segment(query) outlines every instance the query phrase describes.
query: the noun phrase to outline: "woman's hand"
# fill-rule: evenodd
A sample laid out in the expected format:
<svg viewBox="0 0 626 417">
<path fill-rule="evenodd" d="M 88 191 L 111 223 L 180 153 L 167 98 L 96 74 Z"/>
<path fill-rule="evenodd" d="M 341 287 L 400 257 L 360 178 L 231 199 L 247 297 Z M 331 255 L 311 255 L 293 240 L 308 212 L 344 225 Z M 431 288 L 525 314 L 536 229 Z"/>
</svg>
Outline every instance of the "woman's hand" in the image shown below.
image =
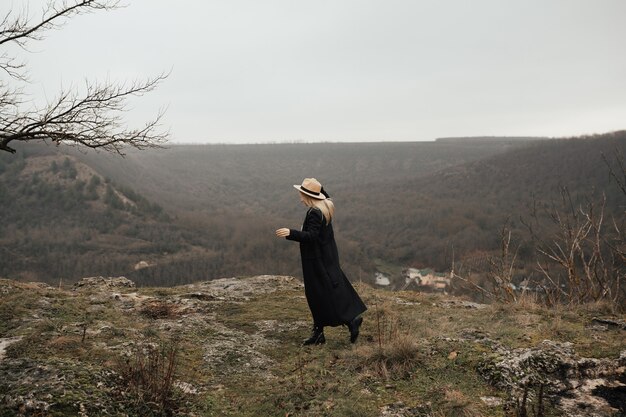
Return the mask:
<svg viewBox="0 0 626 417">
<path fill-rule="evenodd" d="M 289 236 L 290 232 L 290 229 L 286 228 L 279 228 L 281 229 L 277 229 L 276 232 L 275 231 L 277 237 L 284 237 L 282 238 Z"/>
</svg>

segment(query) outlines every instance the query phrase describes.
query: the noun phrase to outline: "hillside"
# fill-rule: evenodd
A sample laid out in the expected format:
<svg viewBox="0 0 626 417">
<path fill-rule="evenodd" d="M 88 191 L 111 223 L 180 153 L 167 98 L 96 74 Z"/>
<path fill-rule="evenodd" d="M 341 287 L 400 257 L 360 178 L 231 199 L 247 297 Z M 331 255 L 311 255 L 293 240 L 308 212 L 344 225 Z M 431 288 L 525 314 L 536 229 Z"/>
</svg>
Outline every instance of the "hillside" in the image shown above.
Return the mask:
<svg viewBox="0 0 626 417">
<path fill-rule="evenodd" d="M 124 159 L 101 154 L 87 154 L 80 157 L 115 181 L 124 184 L 131 178 L 134 186 L 149 198 L 173 209 L 214 211 L 254 209 L 264 214 L 291 215 L 295 210 L 288 209 L 291 196 L 286 188 L 308 176 L 315 176 L 323 182 L 332 184 L 332 188 L 339 198 L 342 192 L 357 186 L 366 189 L 374 184 L 389 182 L 400 183 L 450 167 L 474 161 L 520 147 L 522 143 L 508 141 L 487 143 L 456 143 L 452 144 L 433 142 L 393 143 L 337 143 L 238 145 L 173 145 L 164 150 L 129 151 Z"/>
<path fill-rule="evenodd" d="M 531 137 L 515 136 L 505 137 L 483 136 L 471 136 L 467 137 L 444 137 L 436 139 L 437 142 L 460 143 L 491 143 L 495 142 L 502 143 L 519 144 L 520 142 L 529 141 L 550 140 L 553 138 L 545 137 Z"/>
<path fill-rule="evenodd" d="M 274 259 L 281 249 L 261 236 L 251 236 L 248 230 L 270 230 L 283 224 L 296 228 L 301 220 L 301 209 L 289 187 L 306 175 L 315 176 L 327 184 L 338 208 L 336 224 L 344 258 L 352 276 L 359 274 L 359 267 L 370 276 L 375 267 L 372 259 L 406 266 L 429 267 L 444 270 L 450 267 L 452 248 L 461 258 L 499 250 L 499 231 L 506 219 L 511 217 L 517 238 L 526 239 L 519 217 L 529 218 L 534 200 L 544 207 L 560 201 L 559 188 L 567 187 L 579 203 L 588 198 L 599 200 L 603 192 L 607 196 L 606 211 L 620 222 L 624 219 L 625 196 L 611 179 L 602 155 L 606 155 L 616 169 L 615 155 L 626 155 L 626 131 L 591 137 L 553 140 L 524 138 L 471 138 L 443 140 L 432 143 L 253 145 L 231 146 L 180 146 L 157 154 L 135 153 L 128 157 L 134 161 L 124 168 L 119 160 L 114 165 L 120 182 L 124 177 L 137 178 L 136 185 L 142 192 L 184 216 L 191 226 L 196 222 L 204 228 L 218 230 L 240 213 L 234 228 L 268 249 Z M 532 263 L 532 249 L 524 244 L 522 254 Z M 123 171 L 134 166 L 142 172 L 128 175 Z M 237 242 L 226 242 L 228 248 L 237 246 Z M 103 170 L 112 170 L 100 159 Z M 281 273 L 294 273 L 290 271 L 275 270 Z"/>
<path fill-rule="evenodd" d="M 449 269 L 453 260 L 481 264 L 500 250 L 500 227 L 509 217 L 515 246 L 519 245 L 518 268 L 519 281 L 536 272 L 535 250 L 520 219 L 528 220 L 534 206 L 545 224 L 539 230 L 547 237 L 552 231 L 547 212 L 554 202 L 561 211 L 559 188 L 567 185 L 576 205 L 589 199 L 598 203 L 602 194 L 606 195 L 606 218 L 625 223 L 626 197 L 611 180 L 602 153 L 616 166 L 615 154 L 626 154 L 626 132 L 589 137 L 558 140 L 531 140 L 524 138 L 453 139 L 427 143 L 297 144 L 255 145 L 180 145 L 161 150 L 130 151 L 125 158 L 99 153 L 81 153 L 71 149 L 28 146 L 21 149 L 17 157 L 27 155 L 22 163 L 5 154 L 0 161 L 11 161 L 19 168 L 32 159 L 63 166 L 65 159 L 101 180 L 97 201 L 74 197 L 76 187 L 88 187 L 89 177 L 50 181 L 52 174 L 29 175 L 29 168 L 17 177 L 5 170 L 0 176 L 10 215 L 29 213 L 16 227 L 13 218 L 1 225 L 3 250 L 12 252 L 0 262 L 0 275 L 57 282 L 59 278 L 72 281 L 82 276 L 102 274 L 130 276 L 141 285 L 170 285 L 242 274 L 299 275 L 298 246 L 274 238 L 273 231 L 280 226 L 299 228 L 304 213 L 291 186 L 309 174 L 325 182 L 337 206 L 335 226 L 343 266 L 350 278 L 373 283 L 376 270 L 399 271 L 405 267 Z M 103 213 L 104 192 L 112 186 L 109 196 L 123 194 L 144 202 L 138 209 L 108 207 Z M 34 180 L 63 190 L 50 193 L 57 202 L 37 204 L 32 192 Z M 141 261 L 151 267 L 134 270 Z"/>
<path fill-rule="evenodd" d="M 444 269 L 450 266 L 453 246 L 458 259 L 478 253 L 500 250 L 499 231 L 506 219 L 510 217 L 517 241 L 528 239 L 519 217 L 529 220 L 534 207 L 538 208 L 539 216 L 545 218 L 553 203 L 560 211 L 570 211 L 561 202 L 560 187 L 566 187 L 571 193 L 575 207 L 590 200 L 595 202 L 598 210 L 604 193 L 606 197 L 606 217 L 615 219 L 618 225 L 626 225 L 626 196 L 612 179 L 601 155 L 605 154 L 619 176 L 620 170 L 615 160 L 618 155 L 626 155 L 626 131 L 591 137 L 534 142 L 513 150 L 436 172 L 430 175 L 398 183 L 390 182 L 374 186 L 369 194 L 376 196 L 376 216 L 356 208 L 371 205 L 370 197 L 348 190 L 343 197 L 348 202 L 349 220 L 342 223 L 342 230 L 350 237 L 359 236 L 370 243 L 368 255 L 393 262 Z M 376 233 L 372 230 L 365 231 L 358 226 L 370 221 L 373 216 L 383 233 Z M 534 263 L 532 247 L 522 245 L 521 256 Z"/>
<path fill-rule="evenodd" d="M 345 328 L 327 329 L 327 345 L 305 348 L 299 346 L 310 330 L 309 315 L 300 282 L 292 277 L 258 276 L 246 278 L 231 278 L 168 288 L 137 288 L 125 278 L 86 278 L 70 290 L 0 279 L 0 416 L 130 415 L 223 416 L 331 416 L 388 417 L 489 416 L 520 415 L 541 409 L 544 416 L 592 417 L 617 416 L 626 414 L 626 373 L 625 317 L 612 315 L 602 303 L 575 309 L 543 308 L 526 299 L 525 303 L 481 305 L 458 298 L 408 292 L 393 293 L 356 285 L 368 307 L 357 345 L 350 345 Z"/>
<path fill-rule="evenodd" d="M 194 248 L 185 242 L 179 229 L 171 225 L 171 219 L 159 205 L 150 202 L 132 190 L 114 183 L 72 156 L 42 155 L 23 153 L 15 157 L 8 155 L 0 155 L 0 202 L 3 208 L 3 217 L 0 226 L 0 274 L 26 280 L 40 280 L 58 284 L 59 280 L 74 281 L 77 276 L 101 273 L 130 273 L 144 265 L 155 262 L 155 257 L 162 263 L 173 253 L 181 251 L 190 252 Z"/>
<path fill-rule="evenodd" d="M 204 146 L 176 146 L 164 150 L 130 151 L 125 158 L 99 153 L 82 153 L 70 148 L 21 146 L 16 157 L 0 154 L 0 163 L 12 166 L 19 176 L 7 170 L 0 172 L 0 181 L 8 192 L 2 194 L 10 213 L 23 213 L 18 225 L 12 225 L 16 219 L 10 218 L 0 228 L 4 228 L 3 248 L 13 253 L 0 261 L 0 275 L 56 282 L 61 278 L 71 282 L 81 276 L 99 274 L 124 274 L 141 283 L 156 285 L 174 285 L 173 275 L 185 282 L 244 273 L 299 274 L 299 263 L 287 261 L 297 256 L 297 247 L 286 245 L 272 237 L 272 233 L 279 223 L 297 227 L 302 215 L 292 192 L 291 183 L 299 181 L 303 171 L 313 171 L 349 182 L 357 178 L 371 183 L 387 177 L 402 180 L 462 161 L 468 161 L 511 148 L 515 145 L 498 143 L 481 146 L 397 143 L 393 144 L 331 144 Z M 99 178 L 108 186 L 150 204 L 127 214 L 123 207 L 108 207 L 103 217 L 103 207 L 91 200 L 85 205 L 83 196 L 73 191 L 91 178 Z M 350 241 L 340 236 L 345 267 L 352 276 L 359 274 L 358 264 L 367 272 L 362 277 L 367 280 L 373 265 L 364 254 L 357 240 Z M 58 204 L 68 205 L 60 222 L 50 217 L 46 204 L 32 204 L 32 180 L 50 189 Z M 72 176 L 59 181 L 59 175 L 51 173 L 53 161 L 58 166 L 70 163 L 73 171 L 80 166 L 85 178 Z M 86 235 L 91 243 L 90 261 L 82 262 Z M 42 251 L 45 256 L 38 258 L 29 270 L 27 262 L 34 261 L 30 254 Z M 22 170 L 27 165 L 38 166 L 48 174 L 29 169 Z M 134 265 L 147 263 L 150 267 L 134 271 Z M 157 214 L 143 213 L 145 209 L 162 210 Z M 47 230 L 51 231 L 42 242 L 39 236 Z M 55 242 L 56 237 L 63 237 L 64 242 Z M 106 255 L 109 249 L 120 253 Z M 402 169 L 390 169 L 389 163 Z"/>
</svg>

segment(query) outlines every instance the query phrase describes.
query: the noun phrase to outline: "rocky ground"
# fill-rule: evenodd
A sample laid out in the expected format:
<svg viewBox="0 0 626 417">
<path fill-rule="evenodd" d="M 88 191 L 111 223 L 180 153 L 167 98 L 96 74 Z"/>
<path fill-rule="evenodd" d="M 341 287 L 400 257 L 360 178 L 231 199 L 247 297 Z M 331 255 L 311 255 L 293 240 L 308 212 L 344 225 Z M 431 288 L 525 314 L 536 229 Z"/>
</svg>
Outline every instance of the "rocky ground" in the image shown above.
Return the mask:
<svg viewBox="0 0 626 417">
<path fill-rule="evenodd" d="M 59 289 L 42 284 L 0 280 L 0 416 L 29 415 L 45 416 L 156 415 L 221 416 L 433 416 L 626 416 L 626 324 L 623 317 L 601 304 L 573 309 L 547 309 L 528 301 L 511 305 L 484 305 L 441 295 L 383 291 L 364 286 L 356 286 L 369 307 L 358 343 L 350 345 L 346 328 L 326 329 L 327 345 L 303 348 L 299 344 L 308 334 L 311 325 L 301 283 L 292 277 L 266 276 L 223 279 L 171 288 L 138 288 L 126 278 L 85 278 L 70 289 Z"/>
</svg>

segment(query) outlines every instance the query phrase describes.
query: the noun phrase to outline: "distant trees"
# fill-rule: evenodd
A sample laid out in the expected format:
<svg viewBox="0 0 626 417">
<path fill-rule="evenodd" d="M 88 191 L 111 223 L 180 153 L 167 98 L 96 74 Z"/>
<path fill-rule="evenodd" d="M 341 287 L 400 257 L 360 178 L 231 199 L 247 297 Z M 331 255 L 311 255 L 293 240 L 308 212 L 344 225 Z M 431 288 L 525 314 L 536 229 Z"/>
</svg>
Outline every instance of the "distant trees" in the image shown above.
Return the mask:
<svg viewBox="0 0 626 417">
<path fill-rule="evenodd" d="M 69 158 L 70 164 L 48 147 L 29 146 L 16 155 L 0 154 L 0 199 L 4 215 L 0 230 L 0 276 L 24 276 L 35 269 L 40 279 L 63 276 L 65 282 L 88 275 L 124 274 L 142 283 L 174 284 L 226 276 L 273 274 L 300 274 L 297 248 L 274 238 L 272 232 L 280 224 L 298 228 L 304 214 L 289 180 L 299 172 L 328 172 L 329 189 L 337 205 L 335 230 L 343 268 L 350 279 L 370 282 L 379 259 L 395 266 L 431 267 L 442 272 L 455 260 L 460 275 L 483 275 L 476 283 L 491 291 L 498 284 L 501 298 L 516 299 L 506 288 L 536 288 L 547 283 L 537 265 L 538 259 L 560 289 L 568 293 L 567 270 L 536 251 L 539 239 L 550 246 L 543 246 L 545 252 L 563 247 L 559 226 L 551 219 L 554 207 L 564 221 L 572 210 L 569 204 L 563 207 L 559 186 L 568 186 L 575 213 L 583 226 L 587 220 L 581 209 L 598 221 L 603 200 L 596 198 L 592 214 L 586 208 L 593 189 L 596 197 L 606 196 L 600 255 L 606 264 L 603 268 L 593 249 L 596 225 L 583 229 L 587 237 L 574 265 L 591 300 L 608 289 L 613 298 L 625 294 L 624 275 L 626 180 L 623 159 L 613 155 L 626 154 L 626 132 L 595 139 L 547 142 L 428 175 L 403 162 L 386 175 L 382 156 L 360 154 L 371 149 L 357 145 L 248 146 L 182 147 L 173 154 L 141 152 L 143 175 L 136 175 L 132 162 L 89 153 Z M 376 152 L 396 152 L 393 159 L 420 154 L 419 167 L 432 160 L 428 173 L 443 164 L 416 145 L 376 145 Z M 349 163 L 360 158 L 382 168 L 368 173 L 367 193 Z M 532 224 L 535 240 L 519 219 L 529 222 L 534 198 L 537 214 Z M 152 201 L 169 202 L 170 220 L 162 209 L 141 196 L 144 192 Z M 95 161 L 101 176 L 88 176 L 90 163 L 77 161 Z M 580 275 L 584 262 L 593 274 L 593 282 Z M 336 149 L 346 153 L 332 163 L 326 162 Z M 146 260 L 152 266 L 134 272 L 135 263 Z M 619 283 L 609 276 L 620 277 L 620 290 L 601 283 Z M 263 181 L 250 181 L 252 166 Z M 31 155 L 46 156 L 46 168 Z M 72 168 L 79 173 L 75 179 L 65 178 Z M 24 262 L 7 265 L 7 260 L 22 257 Z M 184 160 L 189 170 L 174 170 Z M 584 286 L 573 292 L 584 297 Z M 614 256 L 609 253 L 609 244 L 615 246 Z M 455 161 L 464 155 L 454 154 L 450 159 Z M 284 166 L 271 163 L 278 158 Z M 613 175 L 606 172 L 609 161 Z M 509 218 L 506 230 L 501 225 Z"/>
<path fill-rule="evenodd" d="M 626 305 L 626 205 L 616 206 L 613 211 L 607 210 L 607 190 L 586 194 L 580 189 L 575 196 L 564 186 L 559 189 L 559 200 L 548 204 L 536 200 L 532 202 L 530 211 L 519 220 L 528 232 L 513 246 L 509 219 L 501 230 L 501 253 L 497 255 L 486 255 L 488 267 L 477 271 L 471 271 L 471 264 L 466 265 L 464 273 L 460 273 L 452 263 L 452 275 L 472 290 L 476 290 L 491 299 L 503 302 L 516 302 L 525 299 L 524 295 L 532 294 L 532 299 L 550 306 L 558 304 L 581 304 L 593 302 L 603 302 L 618 311 L 623 311 Z M 614 162 L 603 156 L 610 178 L 616 182 L 622 196 L 626 198 L 626 173 L 623 156 L 616 150 Z"/>
<path fill-rule="evenodd" d="M 123 275 L 134 271 L 134 266 L 138 261 L 171 256 L 187 249 L 186 238 L 178 227 L 169 223 L 169 217 L 161 207 L 127 187 L 122 187 L 94 173 L 88 176 L 89 169 L 69 157 L 59 157 L 47 164 L 32 155 L 33 148 L 26 148 L 17 155 L 0 154 L 0 203 L 3 213 L 0 229 L 0 276 L 28 280 L 40 280 L 57 284 L 60 277 L 66 283 L 84 276 L 99 275 Z M 194 275 L 183 275 L 180 280 L 201 279 L 207 276 L 202 266 L 210 262 L 214 271 L 220 262 L 198 255 L 183 261 Z M 173 273 L 173 269 L 159 263 L 159 267 L 139 276 L 166 282 Z"/>
<path fill-rule="evenodd" d="M 104 198 L 104 202 L 110 207 L 114 209 L 120 210 L 124 209 L 125 205 L 116 193 L 111 184 L 107 184 Z"/>
<path fill-rule="evenodd" d="M 86 192 L 85 197 L 88 200 L 94 200 L 98 199 L 98 195 L 97 190 L 99 186 L 101 183 L 100 177 L 96 175 L 93 175 L 90 180 L 86 188 Z"/>
<path fill-rule="evenodd" d="M 62 91 L 42 108 L 27 107 L 32 101 L 23 91 L 22 85 L 28 82 L 26 64 L 6 51 L 11 44 L 25 49 L 29 43 L 42 40 L 46 31 L 58 28 L 66 21 L 78 15 L 101 10 L 109 10 L 118 7 L 118 0 L 52 0 L 39 18 L 34 20 L 24 12 L 9 11 L 4 17 L 0 16 L 0 49 L 0 72 L 8 76 L 8 81 L 3 77 L 0 81 L 0 150 L 15 154 L 15 149 L 8 145 L 12 142 L 40 141 L 82 146 L 120 153 L 125 145 L 137 148 L 157 147 L 167 139 L 167 133 L 160 130 L 161 113 L 141 127 L 128 129 L 123 122 L 122 114 L 126 107 L 126 100 L 131 96 L 140 96 L 153 90 L 167 75 L 162 74 L 144 81 L 136 81 L 119 84 L 96 82 L 87 82 L 83 91 Z"/>
</svg>

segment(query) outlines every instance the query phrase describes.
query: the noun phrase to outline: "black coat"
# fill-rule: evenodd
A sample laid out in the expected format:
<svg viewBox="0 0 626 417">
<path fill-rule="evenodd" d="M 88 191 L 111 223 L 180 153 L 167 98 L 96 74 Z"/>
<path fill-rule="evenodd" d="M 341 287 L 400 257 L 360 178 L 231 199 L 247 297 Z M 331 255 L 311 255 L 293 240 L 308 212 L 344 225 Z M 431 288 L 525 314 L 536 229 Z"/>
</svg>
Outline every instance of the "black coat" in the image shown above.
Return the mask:
<svg viewBox="0 0 626 417">
<path fill-rule="evenodd" d="M 292 229 L 286 239 L 300 242 L 300 249 L 306 298 L 316 326 L 334 326 L 346 324 L 367 309 L 362 301 L 340 268 L 337 248 L 331 223 L 327 224 L 320 209 L 312 208 L 308 211 L 301 231 Z"/>
</svg>

